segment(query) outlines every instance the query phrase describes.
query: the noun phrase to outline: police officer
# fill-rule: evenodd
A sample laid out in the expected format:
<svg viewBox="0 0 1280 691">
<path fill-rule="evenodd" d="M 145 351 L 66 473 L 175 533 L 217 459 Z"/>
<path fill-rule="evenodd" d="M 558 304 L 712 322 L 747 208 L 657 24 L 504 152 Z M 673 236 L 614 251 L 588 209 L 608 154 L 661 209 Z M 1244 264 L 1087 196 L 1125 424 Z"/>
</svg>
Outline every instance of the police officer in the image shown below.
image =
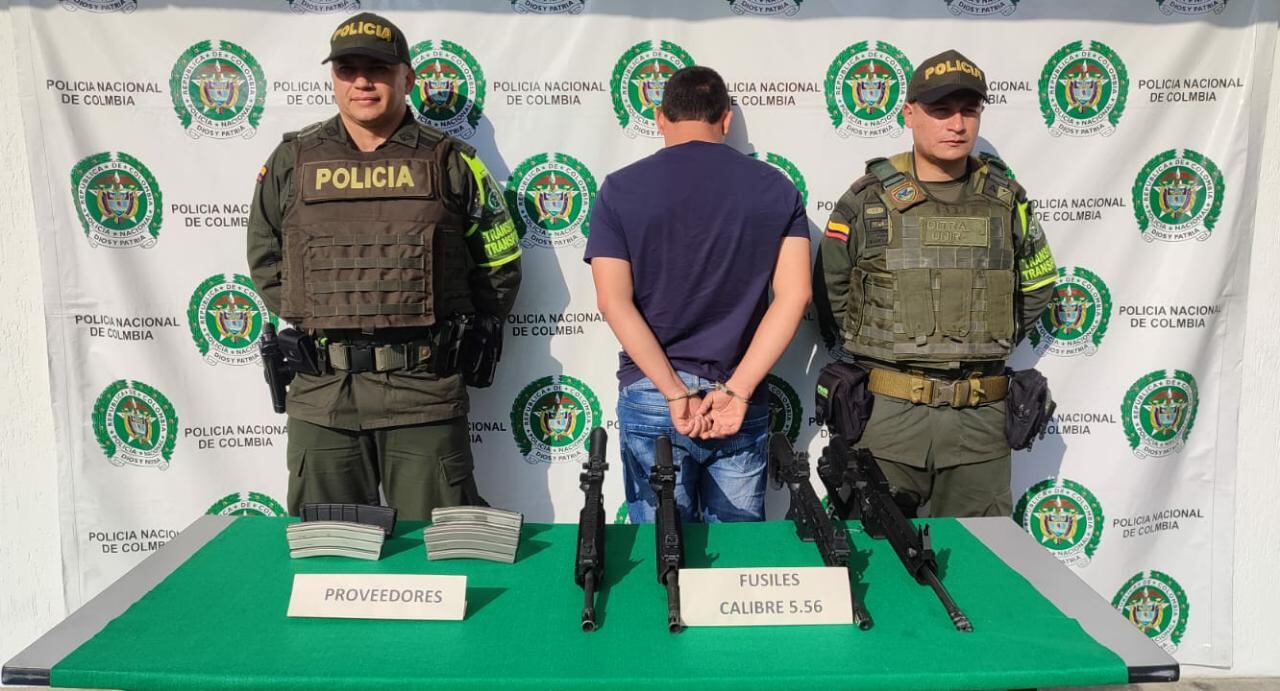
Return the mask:
<svg viewBox="0 0 1280 691">
<path fill-rule="evenodd" d="M 407 42 L 401 30 L 382 17 L 364 12 L 343 22 L 332 35 L 328 58 L 338 115 L 284 136 L 259 173 L 248 224 L 248 260 L 254 282 L 269 308 L 315 340 L 319 371 L 296 374 L 288 391 L 288 509 L 295 516 L 306 502 L 379 503 L 379 487 L 402 518 L 426 519 L 435 506 L 483 504 L 474 479 L 467 420 L 469 403 L 466 386 L 454 363 L 467 321 L 505 319 L 520 284 L 519 245 L 499 189 L 472 147 L 415 121 L 405 97 L 416 82 Z"/>
<path fill-rule="evenodd" d="M 893 487 L 931 506 L 932 516 L 1010 516 L 1010 447 L 1005 435 L 1006 358 L 1050 301 L 1057 270 L 1040 225 L 1029 211 L 1026 193 L 999 158 L 973 154 L 987 92 L 985 73 L 957 51 L 950 50 L 923 61 L 909 82 L 903 113 L 914 143 L 911 151 L 868 161 L 865 173 L 841 196 L 824 230 L 815 273 L 826 285 L 815 290 L 824 338 L 870 375 L 866 384 L 873 396 L 871 415 L 859 444 L 872 452 Z"/>
</svg>

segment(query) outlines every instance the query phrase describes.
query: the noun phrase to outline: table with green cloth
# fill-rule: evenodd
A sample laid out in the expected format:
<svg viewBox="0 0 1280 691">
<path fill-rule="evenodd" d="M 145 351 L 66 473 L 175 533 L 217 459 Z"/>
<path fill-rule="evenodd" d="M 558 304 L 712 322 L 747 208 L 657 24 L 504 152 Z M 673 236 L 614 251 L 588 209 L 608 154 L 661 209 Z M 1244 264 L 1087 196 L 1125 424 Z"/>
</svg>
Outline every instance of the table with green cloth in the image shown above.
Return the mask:
<svg viewBox="0 0 1280 691">
<path fill-rule="evenodd" d="M 654 526 L 610 525 L 606 531 L 606 571 L 597 598 L 598 631 L 585 634 L 580 627 L 583 593 L 573 582 L 577 527 L 563 524 L 524 524 L 514 565 L 469 559 L 427 561 L 421 523 L 401 522 L 376 562 L 332 557 L 290 559 L 284 530 L 292 518 L 204 517 L 117 584 L 137 592 L 107 591 L 84 608 L 90 611 L 100 599 L 120 610 L 97 623 L 67 621 L 45 638 L 83 637 L 48 663 L 47 684 L 65 687 L 140 689 L 230 688 L 279 689 L 555 688 L 695 688 L 701 690 L 782 687 L 909 689 L 1007 688 L 1128 683 L 1135 665 L 1101 643 L 1071 618 L 976 536 L 973 526 L 1015 535 L 1051 561 L 1062 584 L 1082 583 L 1006 519 L 929 520 L 944 583 L 973 623 L 973 633 L 957 632 L 931 589 L 912 580 L 885 541 L 871 539 L 857 522 L 849 522 L 855 588 L 876 622 L 868 632 L 851 625 L 690 628 L 677 635 L 667 630 L 665 590 L 655 577 Z M 467 576 L 467 613 L 462 621 L 424 621 L 291 618 L 286 615 L 294 574 L 457 574 Z M 816 546 L 799 541 L 791 522 L 684 525 L 686 567 L 822 566 Z M 8 681 L 40 682 L 34 656 L 25 651 L 4 668 Z M 1111 636 L 1136 636 L 1156 651 L 1146 658 L 1162 663 L 1167 656 L 1112 610 Z M 1171 660 L 1152 679 L 1177 677 L 1177 665 Z"/>
</svg>

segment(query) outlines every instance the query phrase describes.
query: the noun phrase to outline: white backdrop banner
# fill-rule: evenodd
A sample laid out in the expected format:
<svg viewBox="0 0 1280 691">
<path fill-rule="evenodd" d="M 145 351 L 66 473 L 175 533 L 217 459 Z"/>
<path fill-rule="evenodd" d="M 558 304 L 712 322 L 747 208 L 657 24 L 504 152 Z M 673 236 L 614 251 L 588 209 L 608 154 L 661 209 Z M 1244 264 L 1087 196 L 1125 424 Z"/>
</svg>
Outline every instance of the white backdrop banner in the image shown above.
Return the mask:
<svg viewBox="0 0 1280 691">
<path fill-rule="evenodd" d="M 524 243 L 524 286 L 508 323 L 506 353 L 494 387 L 473 393 L 471 424 L 481 492 L 495 505 L 522 511 L 530 521 L 574 521 L 582 500 L 576 481 L 591 426 L 616 429 L 616 342 L 596 308 L 589 270 L 581 260 L 592 200 L 606 174 L 659 148 L 652 114 L 667 75 L 685 64 L 711 65 L 724 75 L 738 110 L 730 143 L 779 167 L 804 192 L 815 241 L 834 203 L 871 158 L 910 148 L 899 114 L 915 62 L 954 47 L 986 69 L 992 100 L 983 119 L 981 148 L 1001 155 L 1029 191 L 1061 268 L 1054 302 L 1012 362 L 1046 372 L 1060 406 L 1046 438 L 1014 461 L 1015 520 L 1149 636 L 1186 663 L 1229 665 L 1234 468 L 1247 263 L 1276 13 L 1271 0 L 683 0 L 270 1 L 34 0 L 14 6 L 24 114 L 40 232 L 52 386 L 58 435 L 65 586 L 70 606 L 80 605 L 203 513 L 281 514 L 286 481 L 284 417 L 272 414 L 254 342 L 270 316 L 247 276 L 244 231 L 256 173 L 282 135 L 335 112 L 324 58 L 329 35 L 346 13 L 377 10 L 400 25 L 409 38 L 420 83 L 409 100 L 421 119 L 475 145 L 505 188 Z M 814 379 L 827 358 L 808 319 L 768 382 L 776 428 L 813 453 L 824 443 L 811 411 Z M 611 514 L 625 518 L 616 442 L 606 492 Z M 781 518 L 787 499 L 777 490 L 769 496 L 770 518 Z M 564 209 L 540 202 L 561 191 L 569 196 Z"/>
</svg>

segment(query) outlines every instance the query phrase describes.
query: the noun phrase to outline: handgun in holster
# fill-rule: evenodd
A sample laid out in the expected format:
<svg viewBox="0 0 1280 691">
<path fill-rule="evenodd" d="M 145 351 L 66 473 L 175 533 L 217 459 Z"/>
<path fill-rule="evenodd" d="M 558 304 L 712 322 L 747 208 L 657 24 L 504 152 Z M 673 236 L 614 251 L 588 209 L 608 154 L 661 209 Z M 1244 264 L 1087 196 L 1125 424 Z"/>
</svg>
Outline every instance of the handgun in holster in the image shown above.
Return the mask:
<svg viewBox="0 0 1280 691">
<path fill-rule="evenodd" d="M 430 372 L 439 377 L 447 377 L 458 373 L 460 353 L 463 349 L 464 341 L 471 325 L 471 315 L 459 315 L 443 321 L 437 334 L 436 343 L 429 365 Z"/>
<path fill-rule="evenodd" d="M 271 397 L 273 409 L 276 413 L 284 413 L 286 409 L 287 386 L 293 380 L 294 372 L 287 366 L 274 323 L 266 322 L 259 340 L 259 348 L 264 370 L 264 375 Z"/>
<path fill-rule="evenodd" d="M 470 387 L 483 388 L 490 386 L 494 381 L 497 365 L 502 355 L 503 341 L 502 321 L 499 317 L 491 315 L 477 315 L 464 343 L 461 361 L 461 365 L 465 383 Z"/>
</svg>

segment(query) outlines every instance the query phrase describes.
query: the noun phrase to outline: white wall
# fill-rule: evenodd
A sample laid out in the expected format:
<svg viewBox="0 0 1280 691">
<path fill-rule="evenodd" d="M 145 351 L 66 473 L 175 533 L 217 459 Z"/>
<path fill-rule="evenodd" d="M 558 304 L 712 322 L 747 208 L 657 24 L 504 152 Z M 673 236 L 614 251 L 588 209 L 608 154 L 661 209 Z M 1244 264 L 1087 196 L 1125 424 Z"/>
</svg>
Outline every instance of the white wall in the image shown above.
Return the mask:
<svg viewBox="0 0 1280 691">
<path fill-rule="evenodd" d="M 9 0 L 0 0 L 0 95 L 0 182 L 0 338 L 0 370 L 6 385 L 0 399 L 0 661 L 7 660 L 66 615 L 61 586 L 55 452 L 48 378 L 37 238 L 39 227 L 32 208 L 22 123 L 18 101 Z M 1234 596 L 1234 667 L 1224 673 L 1231 676 L 1280 676 L 1280 638 L 1274 631 L 1280 608 L 1273 583 L 1280 572 L 1280 550 L 1275 549 L 1275 527 L 1280 521 L 1280 461 L 1280 332 L 1275 319 L 1275 304 L 1280 292 L 1280 193 L 1280 108 L 1272 106 L 1266 129 L 1271 134 L 1264 146 L 1257 227 L 1253 245 L 1240 424 Z M 1280 95 L 1280 61 L 1275 60 L 1269 101 Z M 1186 668 L 1185 676 L 1224 674 L 1216 670 Z"/>
</svg>

